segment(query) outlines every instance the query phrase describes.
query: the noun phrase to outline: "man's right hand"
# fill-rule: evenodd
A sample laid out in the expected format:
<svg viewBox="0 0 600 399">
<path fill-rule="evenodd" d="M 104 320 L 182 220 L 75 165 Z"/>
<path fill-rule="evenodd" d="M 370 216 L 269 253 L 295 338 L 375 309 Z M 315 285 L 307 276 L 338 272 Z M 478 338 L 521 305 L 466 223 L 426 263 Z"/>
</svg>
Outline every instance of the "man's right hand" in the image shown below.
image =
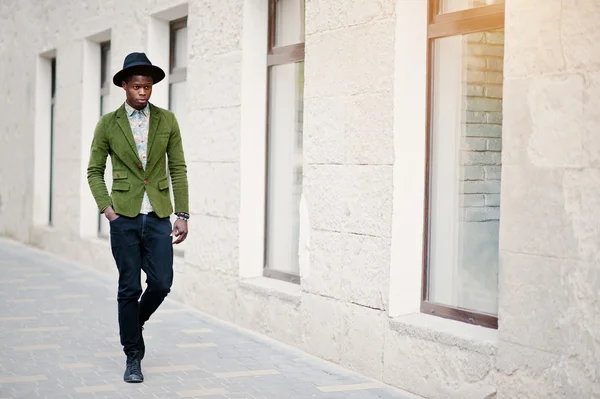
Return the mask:
<svg viewBox="0 0 600 399">
<path fill-rule="evenodd" d="M 110 223 L 120 217 L 119 216 L 114 210 L 111 205 L 104 210 L 104 214 L 107 219 L 108 219 Z"/>
</svg>

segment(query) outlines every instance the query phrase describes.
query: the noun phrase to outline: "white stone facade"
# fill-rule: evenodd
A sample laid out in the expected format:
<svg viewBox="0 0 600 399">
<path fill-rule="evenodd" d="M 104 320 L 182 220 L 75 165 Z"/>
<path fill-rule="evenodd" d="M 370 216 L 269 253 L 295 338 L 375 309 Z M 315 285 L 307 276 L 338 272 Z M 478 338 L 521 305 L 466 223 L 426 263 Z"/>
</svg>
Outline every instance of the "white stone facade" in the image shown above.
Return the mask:
<svg viewBox="0 0 600 399">
<path fill-rule="evenodd" d="M 600 1 L 549 0 L 507 1 L 503 73 L 504 92 L 494 94 L 495 82 L 485 81 L 473 86 L 497 102 L 502 97 L 502 139 L 464 140 L 467 150 L 479 148 L 489 160 L 463 172 L 476 174 L 490 189 L 476 198 L 492 216 L 470 214 L 473 221 L 499 221 L 498 330 L 478 327 L 421 313 L 426 93 L 427 0 L 307 0 L 304 105 L 304 166 L 300 221 L 300 285 L 262 277 L 264 230 L 267 0 L 151 0 L 141 1 L 91 0 L 72 2 L 20 0 L 0 3 L 0 234 L 47 250 L 116 276 L 108 241 L 97 236 L 97 213 L 84 175 L 98 107 L 99 42 L 111 40 L 110 75 L 120 69 L 126 53 L 145 50 L 153 63 L 168 67 L 168 21 L 188 15 L 188 132 L 183 133 L 190 183 L 191 230 L 183 257 L 178 257 L 172 297 L 225 320 L 262 333 L 385 382 L 429 398 L 584 398 L 600 396 L 600 176 L 598 172 L 600 145 Z M 49 107 L 49 57 L 57 57 L 53 170 L 53 224 L 48 226 L 49 113 L 39 111 Z M 472 114 L 497 134 L 499 109 L 483 114 Z M 155 87 L 153 103 L 167 107 L 167 83 Z M 114 109 L 124 100 L 122 90 L 113 86 L 109 97 Z M 502 171 L 500 196 L 496 177 L 500 147 Z M 502 78 L 502 65 L 490 70 Z M 501 45 L 492 36 L 488 44 Z"/>
</svg>

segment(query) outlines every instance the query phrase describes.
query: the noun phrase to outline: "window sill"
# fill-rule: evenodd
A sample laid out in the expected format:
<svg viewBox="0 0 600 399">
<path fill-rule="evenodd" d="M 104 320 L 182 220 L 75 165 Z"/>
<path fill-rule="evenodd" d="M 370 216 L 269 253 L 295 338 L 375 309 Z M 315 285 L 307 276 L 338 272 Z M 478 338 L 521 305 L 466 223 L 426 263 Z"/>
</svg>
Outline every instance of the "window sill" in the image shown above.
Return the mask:
<svg viewBox="0 0 600 399">
<path fill-rule="evenodd" d="M 273 296 L 281 300 L 299 305 L 301 300 L 301 290 L 300 285 L 271 278 L 263 277 L 254 278 L 241 280 L 240 287 L 247 289 L 256 293 L 268 296 Z"/>
<path fill-rule="evenodd" d="M 407 335 L 429 341 L 440 343 L 444 345 L 458 347 L 467 351 L 480 353 L 488 355 L 495 355 L 497 350 L 498 338 L 498 331 L 494 329 L 477 326 L 461 322 L 421 313 L 414 313 L 390 319 L 390 329 L 403 335 Z"/>
</svg>

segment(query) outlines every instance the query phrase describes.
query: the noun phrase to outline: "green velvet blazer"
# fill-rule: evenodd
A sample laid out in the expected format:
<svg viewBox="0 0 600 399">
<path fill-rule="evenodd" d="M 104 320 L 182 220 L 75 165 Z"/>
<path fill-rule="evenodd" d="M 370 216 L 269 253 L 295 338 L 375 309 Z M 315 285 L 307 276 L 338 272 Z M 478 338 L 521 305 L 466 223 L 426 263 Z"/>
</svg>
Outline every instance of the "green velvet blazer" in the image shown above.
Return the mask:
<svg viewBox="0 0 600 399">
<path fill-rule="evenodd" d="M 101 214 L 108 206 L 112 206 L 116 213 L 124 216 L 135 217 L 140 211 L 145 190 L 158 217 L 168 217 L 173 211 L 189 213 L 188 204 L 188 191 L 187 170 L 179 127 L 175 115 L 169 111 L 150 104 L 150 116 L 146 170 L 143 169 L 134 140 L 124 104 L 119 109 L 103 116 L 96 126 L 87 171 L 87 177 L 89 185 Z M 107 158 L 110 154 L 112 165 L 113 183 L 110 196 L 104 178 Z M 173 191 L 175 206 L 173 210 L 167 173 L 167 160 Z"/>
</svg>

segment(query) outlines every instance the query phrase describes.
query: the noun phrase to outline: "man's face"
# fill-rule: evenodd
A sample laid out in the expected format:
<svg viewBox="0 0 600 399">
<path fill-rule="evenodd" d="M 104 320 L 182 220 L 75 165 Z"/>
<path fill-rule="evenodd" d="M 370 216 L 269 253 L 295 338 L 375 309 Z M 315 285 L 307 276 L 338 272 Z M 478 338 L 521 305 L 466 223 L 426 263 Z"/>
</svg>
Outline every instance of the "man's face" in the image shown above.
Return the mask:
<svg viewBox="0 0 600 399">
<path fill-rule="evenodd" d="M 128 104 L 135 109 L 143 109 L 147 104 L 151 96 L 153 81 L 150 76 L 133 75 L 130 80 L 129 83 L 123 82 L 122 86 L 126 93 L 126 99 Z"/>
</svg>

